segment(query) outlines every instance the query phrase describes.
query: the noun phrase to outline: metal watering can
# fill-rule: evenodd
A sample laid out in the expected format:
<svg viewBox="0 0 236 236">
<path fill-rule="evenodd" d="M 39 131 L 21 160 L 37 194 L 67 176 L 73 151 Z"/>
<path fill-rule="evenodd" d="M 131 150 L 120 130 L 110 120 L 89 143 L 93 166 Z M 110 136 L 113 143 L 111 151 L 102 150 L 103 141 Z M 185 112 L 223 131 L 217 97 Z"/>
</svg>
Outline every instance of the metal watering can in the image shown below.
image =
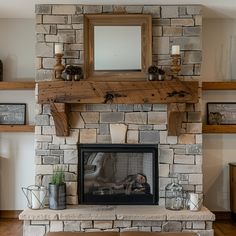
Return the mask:
<svg viewBox="0 0 236 236">
<path fill-rule="evenodd" d="M 45 200 L 47 195 L 47 188 L 43 186 L 31 185 L 27 187 L 22 187 L 22 190 L 24 194 L 27 199 L 28 205 L 27 203 L 28 208 L 33 209 L 40 209 L 44 208 L 45 204 Z"/>
</svg>

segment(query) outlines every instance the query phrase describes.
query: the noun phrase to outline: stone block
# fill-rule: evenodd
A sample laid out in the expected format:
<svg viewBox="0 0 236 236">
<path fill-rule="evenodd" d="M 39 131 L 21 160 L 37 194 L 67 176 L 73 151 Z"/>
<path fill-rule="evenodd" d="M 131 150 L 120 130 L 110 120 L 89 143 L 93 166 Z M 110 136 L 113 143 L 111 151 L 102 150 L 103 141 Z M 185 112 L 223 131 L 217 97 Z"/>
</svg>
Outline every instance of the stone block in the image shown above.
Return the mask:
<svg viewBox="0 0 236 236">
<path fill-rule="evenodd" d="M 191 6 L 187 6 L 187 14 L 192 15 L 201 15 L 202 6 L 200 5 L 193 5 Z"/>
<path fill-rule="evenodd" d="M 213 228 L 213 222 L 211 221 L 206 221 L 206 230 L 209 230 Z"/>
<path fill-rule="evenodd" d="M 118 104 L 118 111 L 121 112 L 130 112 L 134 110 L 134 105 L 130 104 Z"/>
<path fill-rule="evenodd" d="M 43 156 L 42 161 L 43 159 L 43 163 L 44 165 L 51 164 L 59 164 L 60 162 L 60 158 L 55 156 Z"/>
<path fill-rule="evenodd" d="M 41 174 L 41 175 L 52 174 L 53 172 L 53 166 L 51 165 L 36 165 L 35 173 L 36 175 Z"/>
<path fill-rule="evenodd" d="M 163 31 L 161 26 L 153 26 L 152 29 L 152 36 L 163 36 L 162 30 Z"/>
<path fill-rule="evenodd" d="M 38 226 L 30 225 L 28 226 L 24 226 L 23 229 L 23 235 L 26 236 L 33 236 L 31 235 L 38 236 L 44 236 L 46 232 L 46 228 L 45 226 L 41 226 L 37 225 Z"/>
<path fill-rule="evenodd" d="M 66 194 L 68 195 L 72 195 L 76 196 L 77 194 L 77 182 L 67 182 L 66 185 Z"/>
<path fill-rule="evenodd" d="M 83 30 L 79 29 L 81 30 L 76 30 L 76 43 L 81 44 L 83 44 L 83 39 L 84 41 L 83 34 Z"/>
<path fill-rule="evenodd" d="M 183 32 L 182 27 L 168 26 L 163 26 L 163 36 L 182 36 L 182 30 Z"/>
<path fill-rule="evenodd" d="M 187 173 L 185 174 L 189 173 L 187 174 L 198 173 L 202 173 L 202 166 L 198 165 L 192 165 L 178 164 L 174 164 L 172 170 L 175 173 Z"/>
<path fill-rule="evenodd" d="M 194 67 L 194 75 L 199 76 L 201 75 L 201 64 L 195 64 Z"/>
<path fill-rule="evenodd" d="M 53 57 L 54 52 L 53 51 L 53 44 L 51 43 L 36 43 L 35 54 L 36 52 L 36 57 Z"/>
<path fill-rule="evenodd" d="M 73 15 L 72 18 L 72 24 L 83 24 L 83 19 L 84 21 L 82 13 L 81 15 Z"/>
<path fill-rule="evenodd" d="M 167 178 L 166 176 L 166 178 L 160 177 L 159 180 L 159 186 L 160 190 L 165 190 L 166 186 L 170 183 L 171 183 L 171 178 Z M 161 226 L 160 224 L 159 226 Z"/>
<path fill-rule="evenodd" d="M 39 34 L 49 34 L 50 30 L 50 25 L 37 24 L 35 27 L 35 32 Z"/>
<path fill-rule="evenodd" d="M 170 165 L 168 164 L 159 164 L 159 177 L 169 177 L 170 169 Z"/>
<path fill-rule="evenodd" d="M 190 76 L 194 74 L 194 65 L 182 65 L 181 68 L 181 73 L 180 71 L 179 75 L 184 76 Z"/>
<path fill-rule="evenodd" d="M 161 6 L 161 14 L 162 18 L 178 18 L 179 15 L 178 6 Z"/>
<path fill-rule="evenodd" d="M 68 5 L 62 4 L 64 5 L 53 5 L 52 8 L 52 14 L 55 15 L 74 15 L 76 11 L 76 5 Z"/>
<path fill-rule="evenodd" d="M 77 144 L 79 139 L 79 130 L 70 130 L 70 136 L 68 137 L 66 137 L 66 144 L 73 144 L 71 145 L 76 144 Z"/>
<path fill-rule="evenodd" d="M 86 107 L 86 111 L 96 111 L 100 112 L 107 111 L 115 111 L 117 107 L 117 105 L 113 104 L 115 105 L 101 104 L 87 104 Z"/>
<path fill-rule="evenodd" d="M 195 15 L 194 17 L 195 25 L 198 26 L 198 25 L 201 26 L 202 24 L 202 16 L 200 15 Z"/>
<path fill-rule="evenodd" d="M 75 58 L 79 58 L 80 56 L 80 55 L 79 51 L 67 50 L 68 51 L 64 52 L 64 56 L 63 56 L 68 62 L 68 59 Z"/>
<path fill-rule="evenodd" d="M 102 8 L 102 12 L 105 13 L 113 13 L 113 6 L 111 5 L 103 5 Z"/>
<path fill-rule="evenodd" d="M 143 9 L 143 6 L 137 5 L 131 5 L 133 6 L 129 5 L 131 6 L 126 6 L 125 8 L 127 13 L 133 13 L 131 14 L 138 13 L 142 13 Z"/>
<path fill-rule="evenodd" d="M 35 135 L 35 141 L 37 141 L 41 142 L 39 141 L 44 142 L 51 142 L 52 140 L 52 136 L 50 135 Z"/>
<path fill-rule="evenodd" d="M 40 126 L 35 126 L 35 134 L 40 135 L 42 134 L 42 127 Z"/>
<path fill-rule="evenodd" d="M 64 43 L 76 43 L 75 37 L 75 33 L 74 30 L 70 30 L 69 29 L 65 30 L 58 30 L 58 32 L 59 42 Z"/>
<path fill-rule="evenodd" d="M 80 136 L 80 143 L 96 143 L 96 129 L 81 129 Z"/>
<path fill-rule="evenodd" d="M 193 155 L 175 155 L 174 158 L 174 163 L 183 164 L 194 164 L 194 162 L 195 160 Z"/>
<path fill-rule="evenodd" d="M 112 143 L 111 138 L 111 136 L 109 135 L 97 135 L 97 143 Z"/>
<path fill-rule="evenodd" d="M 64 231 L 72 232 L 79 231 L 80 231 L 80 222 L 78 221 L 66 221 L 62 222 L 64 223 Z"/>
<path fill-rule="evenodd" d="M 140 143 L 155 143 L 155 144 L 159 143 L 160 138 L 159 131 L 140 131 Z"/>
<path fill-rule="evenodd" d="M 190 64 L 201 63 L 202 59 L 202 52 L 200 51 L 187 51 L 184 53 L 184 57 L 183 62 L 185 64 Z"/>
<path fill-rule="evenodd" d="M 35 23 L 37 24 L 41 24 L 42 23 L 42 19 L 43 19 L 42 15 L 36 15 L 35 18 Z"/>
<path fill-rule="evenodd" d="M 73 50 L 71 51 L 82 50 L 83 50 L 83 44 L 77 43 L 73 44 L 65 44 L 65 50 L 69 51 Z M 74 107 L 86 107 L 80 104 L 74 104 L 71 110 L 74 111 Z M 80 109 L 79 111 L 81 111 Z"/>
<path fill-rule="evenodd" d="M 117 228 L 117 227 L 120 228 L 126 228 L 131 227 L 131 221 L 116 220 L 114 222 L 114 226 L 112 227 Z"/>
<path fill-rule="evenodd" d="M 167 131 L 161 131 L 159 132 L 160 136 L 160 144 L 166 144 L 167 142 Z"/>
<path fill-rule="evenodd" d="M 54 135 L 56 133 L 55 130 L 55 126 L 42 126 L 42 134 L 49 135 Z M 48 121 L 49 123 L 49 118 Z"/>
<path fill-rule="evenodd" d="M 196 144 L 202 144 L 202 134 L 197 134 L 196 136 L 195 134 Z"/>
<path fill-rule="evenodd" d="M 182 229 L 182 225 L 180 221 L 170 221 L 165 223 L 164 223 L 162 227 L 162 230 L 165 232 L 180 232 Z"/>
<path fill-rule="evenodd" d="M 170 25 L 171 23 L 170 19 L 166 19 L 160 18 L 162 19 L 158 19 L 154 18 L 156 19 L 152 19 L 152 25 L 155 26 L 157 25 L 158 26 Z"/>
<path fill-rule="evenodd" d="M 125 123 L 138 124 L 146 124 L 147 122 L 147 113 L 143 112 L 134 112 L 130 113 L 125 113 Z"/>
<path fill-rule="evenodd" d="M 50 28 L 50 34 L 56 34 L 57 32 L 57 25 L 51 25 Z"/>
<path fill-rule="evenodd" d="M 114 5 L 113 8 L 113 12 L 116 14 L 126 14 L 126 9 L 124 5 Z"/>
<path fill-rule="evenodd" d="M 113 224 L 113 221 L 96 221 L 95 219 L 94 224 L 94 228 L 101 229 L 111 229 Z"/>
<path fill-rule="evenodd" d="M 110 129 L 111 139 L 112 143 L 125 143 L 126 141 L 127 125 L 121 124 L 110 124 Z"/>
<path fill-rule="evenodd" d="M 127 143 L 130 144 L 137 144 L 139 141 L 139 132 L 136 130 L 128 130 L 127 135 Z"/>
<path fill-rule="evenodd" d="M 37 70 L 36 73 L 36 82 L 45 81 L 51 81 L 53 78 L 53 71 L 51 70 L 47 70 L 39 69 L 41 70 Z"/>
<path fill-rule="evenodd" d="M 200 184 L 200 186 L 203 182 L 203 174 L 189 174 L 189 184 L 194 184 L 195 185 Z"/>
<path fill-rule="evenodd" d="M 40 43 L 41 42 L 45 42 L 45 35 L 43 34 L 36 34 L 36 42 Z M 40 61 L 39 61 L 35 63 L 36 65 L 36 69 L 41 69 L 42 68 L 40 62 L 41 61 L 41 57 L 40 59 L 39 57 L 40 60 Z"/>
<path fill-rule="evenodd" d="M 67 164 L 78 164 L 78 151 L 76 150 L 64 150 L 64 163 Z"/>
<path fill-rule="evenodd" d="M 155 130 L 167 130 L 167 125 L 154 125 L 153 128 Z"/>
<path fill-rule="evenodd" d="M 160 14 L 161 10 L 160 6 L 152 5 L 146 5 L 145 7 L 144 5 L 143 12 L 145 14 L 151 14 L 153 18 L 160 18 Z"/>
<path fill-rule="evenodd" d="M 71 128 L 84 128 L 85 126 L 84 120 L 82 118 L 79 112 L 70 112 L 69 119 L 69 123 Z"/>
<path fill-rule="evenodd" d="M 58 232 L 63 231 L 63 221 L 51 221 L 50 226 L 50 232 Z"/>
<path fill-rule="evenodd" d="M 134 111 L 141 111 L 139 112 L 151 111 L 152 109 L 152 104 L 134 104 L 133 107 L 134 107 Z"/>
<path fill-rule="evenodd" d="M 177 144 L 177 136 L 167 136 L 167 144 Z"/>
<path fill-rule="evenodd" d="M 192 134 L 182 134 L 178 136 L 178 143 L 181 144 L 195 144 L 195 136 Z"/>
<path fill-rule="evenodd" d="M 120 232 L 133 231 L 139 231 L 139 228 L 137 227 L 129 227 L 125 228 L 121 228 L 120 231 Z"/>
<path fill-rule="evenodd" d="M 184 27 L 183 30 L 183 35 L 186 36 L 200 36 L 202 31 L 200 26 L 197 26 L 193 27 Z"/>
<path fill-rule="evenodd" d="M 192 228 L 195 229 L 200 229 L 204 230 L 205 228 L 205 224 L 206 226 L 205 221 L 193 221 Z"/>
<path fill-rule="evenodd" d="M 72 145 L 71 143 L 71 145 L 67 144 L 66 145 L 62 144 L 61 146 L 60 144 L 60 149 L 63 150 L 77 150 L 77 145 L 76 144 Z"/>
<path fill-rule="evenodd" d="M 109 124 L 100 124 L 99 127 L 99 134 L 102 135 L 108 135 L 110 133 L 109 130 Z"/>
<path fill-rule="evenodd" d="M 171 19 L 171 25 L 174 26 L 194 26 L 194 19 L 190 18 L 179 18 L 177 19 Z"/>
<path fill-rule="evenodd" d="M 167 111 L 167 104 L 153 104 L 153 111 Z"/>
<path fill-rule="evenodd" d="M 71 173 L 65 172 L 65 181 L 68 182 L 73 182 L 77 181 L 77 175 L 73 173 Z"/>
<path fill-rule="evenodd" d="M 148 112 L 148 124 L 162 125 L 166 125 L 167 123 L 167 112 Z"/>
<path fill-rule="evenodd" d="M 187 132 L 190 133 L 195 133 L 193 134 L 198 133 L 200 133 L 198 134 L 202 133 L 202 123 L 187 123 Z"/>
<path fill-rule="evenodd" d="M 65 144 L 65 137 L 61 137 L 54 135 L 53 136 L 53 140 L 52 144 L 61 145 L 61 144 Z"/>
<path fill-rule="evenodd" d="M 78 171 L 78 166 L 73 164 L 70 164 L 69 167 L 69 172 L 77 173 Z"/>
<path fill-rule="evenodd" d="M 88 221 L 84 220 L 86 221 L 83 220 L 81 223 L 81 229 L 89 229 L 93 227 L 93 222 L 92 221 Z"/>
<path fill-rule="evenodd" d="M 168 164 L 173 164 L 173 159 L 174 155 L 173 153 L 173 149 L 168 149 L 160 148 L 159 162 L 161 163 Z"/>
<path fill-rule="evenodd" d="M 91 13 L 102 13 L 102 5 L 85 5 L 84 8 L 84 14 Z"/>
<path fill-rule="evenodd" d="M 152 227 L 151 230 L 152 228 L 152 232 L 161 232 L 162 230 L 162 228 L 160 227 Z"/>
<path fill-rule="evenodd" d="M 53 58 L 43 58 L 42 63 L 44 69 L 53 69 L 53 68 L 55 64 L 55 59 Z"/>
<path fill-rule="evenodd" d="M 51 12 L 52 6 L 48 4 L 36 4 L 35 7 L 35 13 L 38 14 L 51 14 Z"/>
<path fill-rule="evenodd" d="M 170 50 L 169 37 L 153 37 L 153 54 L 169 54 L 170 52 Z"/>
<path fill-rule="evenodd" d="M 67 16 L 63 16 L 51 15 L 44 15 L 43 18 L 43 24 L 66 24 L 68 19 Z"/>
<path fill-rule="evenodd" d="M 190 37 L 173 37 L 172 39 L 173 45 L 180 45 L 181 50 L 201 50 L 202 48 L 201 38 L 200 37 L 192 36 Z"/>
<path fill-rule="evenodd" d="M 119 123 L 124 121 L 124 113 L 122 112 L 104 112 L 100 114 L 100 123 Z"/>
<path fill-rule="evenodd" d="M 179 16 L 181 17 L 185 17 L 187 14 L 187 8 L 184 6 L 179 6 Z"/>
<path fill-rule="evenodd" d="M 186 154 L 196 154 L 194 155 L 202 154 L 202 145 L 200 144 L 196 144 L 192 145 L 186 145 Z"/>
<path fill-rule="evenodd" d="M 81 115 L 85 123 L 98 123 L 99 121 L 99 112 L 81 112 Z"/>
<path fill-rule="evenodd" d="M 64 151 L 62 150 L 50 150 L 50 155 L 56 155 L 61 156 L 59 155 L 64 155 Z"/>
</svg>

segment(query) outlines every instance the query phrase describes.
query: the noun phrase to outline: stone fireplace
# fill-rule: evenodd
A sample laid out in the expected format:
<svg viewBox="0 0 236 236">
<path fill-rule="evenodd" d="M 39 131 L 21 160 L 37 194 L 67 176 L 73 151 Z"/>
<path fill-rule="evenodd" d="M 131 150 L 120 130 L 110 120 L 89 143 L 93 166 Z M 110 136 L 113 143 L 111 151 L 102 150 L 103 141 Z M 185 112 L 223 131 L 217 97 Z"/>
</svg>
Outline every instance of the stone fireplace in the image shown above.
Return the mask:
<svg viewBox="0 0 236 236">
<path fill-rule="evenodd" d="M 67 187 L 67 204 L 71 205 L 66 211 L 54 212 L 42 210 L 36 211 L 26 210 L 19 217 L 25 221 L 24 235 L 42 235 L 49 231 L 80 231 L 113 230 L 117 231 L 128 230 L 163 231 L 195 231 L 205 236 L 213 236 L 212 223 L 214 215 L 204 208 L 199 212 L 191 212 L 187 211 L 173 212 L 165 210 L 165 186 L 174 179 L 178 179 L 184 190 L 202 193 L 203 189 L 202 158 L 202 137 L 201 102 L 194 104 L 183 104 L 179 105 L 185 112 L 180 136 L 168 136 L 168 128 L 167 121 L 168 113 L 166 104 L 71 104 L 69 117 L 70 131 L 70 137 L 56 137 L 54 122 L 48 104 L 38 104 L 36 113 L 35 144 L 36 184 L 47 186 L 55 165 L 62 165 L 66 171 L 65 176 Z M 36 58 L 37 64 L 36 81 L 39 82 L 52 79 L 52 71 L 55 63 L 54 54 L 54 43 L 61 42 L 64 46 L 63 63 L 83 66 L 84 62 L 83 21 L 83 13 L 101 13 L 152 14 L 152 62 L 166 71 L 170 71 L 170 47 L 175 44 L 181 45 L 181 66 L 180 79 L 185 80 L 196 80 L 200 74 L 201 62 L 201 28 L 202 24 L 201 11 L 201 6 L 197 5 L 160 6 L 156 5 L 51 5 L 36 5 Z M 80 192 L 78 186 L 78 166 L 79 144 L 112 144 L 113 140 L 111 130 L 111 125 L 122 125 L 125 135 L 119 144 L 134 145 L 154 145 L 158 147 L 158 179 L 154 179 L 158 184 L 158 206 L 132 206 L 118 207 L 106 206 L 78 206 Z"/>
</svg>

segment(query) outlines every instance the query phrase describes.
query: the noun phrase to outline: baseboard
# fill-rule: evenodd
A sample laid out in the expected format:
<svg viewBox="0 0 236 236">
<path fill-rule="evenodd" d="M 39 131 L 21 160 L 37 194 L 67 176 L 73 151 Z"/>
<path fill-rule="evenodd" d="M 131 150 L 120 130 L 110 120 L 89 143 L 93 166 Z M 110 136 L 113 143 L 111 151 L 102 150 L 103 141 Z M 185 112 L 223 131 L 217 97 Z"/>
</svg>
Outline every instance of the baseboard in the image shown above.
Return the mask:
<svg viewBox="0 0 236 236">
<path fill-rule="evenodd" d="M 229 220 L 233 217 L 231 217 L 231 212 L 229 211 L 213 211 L 214 215 L 215 213 L 216 219 L 217 220 Z"/>
<path fill-rule="evenodd" d="M 0 218 L 3 219 L 17 219 L 19 215 L 22 211 L 23 210 L 0 210 Z"/>
</svg>

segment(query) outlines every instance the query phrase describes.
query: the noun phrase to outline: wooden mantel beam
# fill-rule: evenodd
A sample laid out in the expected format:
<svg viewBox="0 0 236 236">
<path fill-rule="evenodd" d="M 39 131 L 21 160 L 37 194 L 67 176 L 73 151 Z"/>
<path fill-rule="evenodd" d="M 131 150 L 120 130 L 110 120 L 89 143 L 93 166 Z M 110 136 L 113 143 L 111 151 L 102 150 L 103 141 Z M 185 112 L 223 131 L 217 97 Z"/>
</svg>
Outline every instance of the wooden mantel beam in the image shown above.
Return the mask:
<svg viewBox="0 0 236 236">
<path fill-rule="evenodd" d="M 71 103 L 94 104 L 100 104 L 108 102 L 115 104 L 124 104 L 165 103 L 198 103 L 198 82 L 194 81 L 186 81 L 174 80 L 172 81 L 157 81 L 119 82 L 117 81 L 113 82 L 109 81 L 105 82 L 87 81 L 75 81 L 71 82 L 67 81 L 40 82 L 38 85 L 38 103 L 43 104 L 52 102 L 61 103 Z"/>
</svg>

